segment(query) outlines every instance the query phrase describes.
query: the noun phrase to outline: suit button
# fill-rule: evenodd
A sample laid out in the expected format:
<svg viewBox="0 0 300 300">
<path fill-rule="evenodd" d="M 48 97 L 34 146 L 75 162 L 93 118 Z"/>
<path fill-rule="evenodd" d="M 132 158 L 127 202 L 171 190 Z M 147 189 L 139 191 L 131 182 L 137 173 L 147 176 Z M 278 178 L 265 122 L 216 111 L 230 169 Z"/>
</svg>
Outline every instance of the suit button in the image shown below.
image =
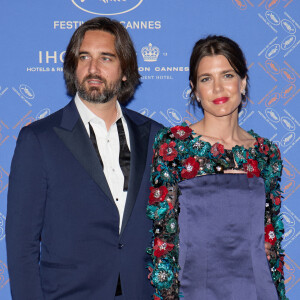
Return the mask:
<svg viewBox="0 0 300 300">
<path fill-rule="evenodd" d="M 118 246 L 119 249 L 122 249 L 124 246 L 124 244 L 119 243 Z"/>
</svg>

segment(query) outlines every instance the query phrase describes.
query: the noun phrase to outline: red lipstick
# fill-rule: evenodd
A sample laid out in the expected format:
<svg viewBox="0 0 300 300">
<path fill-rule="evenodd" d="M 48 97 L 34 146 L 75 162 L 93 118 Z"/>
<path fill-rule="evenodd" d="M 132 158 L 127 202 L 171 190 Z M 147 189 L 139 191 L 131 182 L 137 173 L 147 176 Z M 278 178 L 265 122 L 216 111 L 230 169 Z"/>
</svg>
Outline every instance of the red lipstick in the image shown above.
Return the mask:
<svg viewBox="0 0 300 300">
<path fill-rule="evenodd" d="M 221 98 L 217 98 L 213 100 L 213 103 L 216 104 L 222 104 L 226 103 L 229 99 L 229 97 L 219 97 Z"/>
</svg>

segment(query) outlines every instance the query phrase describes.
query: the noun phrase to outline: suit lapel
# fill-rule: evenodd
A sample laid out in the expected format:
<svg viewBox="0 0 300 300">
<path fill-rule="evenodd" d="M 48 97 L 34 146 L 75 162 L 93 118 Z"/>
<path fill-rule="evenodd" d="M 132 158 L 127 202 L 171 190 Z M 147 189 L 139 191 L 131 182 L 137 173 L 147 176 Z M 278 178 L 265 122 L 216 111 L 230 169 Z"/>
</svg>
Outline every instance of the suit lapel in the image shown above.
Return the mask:
<svg viewBox="0 0 300 300">
<path fill-rule="evenodd" d="M 129 185 L 125 208 L 123 218 L 120 235 L 122 234 L 132 212 L 140 187 L 145 168 L 149 138 L 150 126 L 151 126 L 150 122 L 144 122 L 140 125 L 138 121 L 134 119 L 134 116 L 130 116 L 127 110 L 123 108 L 123 114 L 126 120 L 128 127 L 130 139 L 131 159 L 130 174 Z"/>
<path fill-rule="evenodd" d="M 74 101 L 71 101 L 65 108 L 63 112 L 62 122 L 60 127 L 54 127 L 55 132 L 65 145 L 71 152 L 77 160 L 102 190 L 110 200 L 114 203 L 114 201 L 104 174 L 103 169 L 96 154 L 92 144 L 82 121 L 77 110 L 76 106 Z"/>
</svg>

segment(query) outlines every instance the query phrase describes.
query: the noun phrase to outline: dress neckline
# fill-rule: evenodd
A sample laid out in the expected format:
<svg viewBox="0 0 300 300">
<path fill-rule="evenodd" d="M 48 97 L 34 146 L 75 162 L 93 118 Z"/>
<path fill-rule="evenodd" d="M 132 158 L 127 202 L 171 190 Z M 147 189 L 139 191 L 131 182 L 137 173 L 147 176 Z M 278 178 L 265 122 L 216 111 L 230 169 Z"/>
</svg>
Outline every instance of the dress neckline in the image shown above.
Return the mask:
<svg viewBox="0 0 300 300">
<path fill-rule="evenodd" d="M 258 143 L 258 139 L 257 141 L 258 136 L 252 129 L 246 132 L 251 135 L 251 136 L 255 138 L 255 142 L 252 147 L 247 148 L 242 145 L 236 145 L 230 149 L 224 147 L 225 146 L 221 143 L 217 142 L 213 144 L 212 144 L 209 142 L 201 139 L 201 138 L 203 135 L 196 134 L 193 129 L 191 134 L 193 138 L 191 139 L 193 140 L 197 140 L 201 141 L 201 142 L 206 144 L 211 148 L 213 145 L 218 144 L 223 146 L 224 148 L 224 151 L 228 152 L 232 152 L 232 150 L 237 148 L 245 150 L 249 152 L 250 151 L 255 148 L 255 144 Z"/>
</svg>

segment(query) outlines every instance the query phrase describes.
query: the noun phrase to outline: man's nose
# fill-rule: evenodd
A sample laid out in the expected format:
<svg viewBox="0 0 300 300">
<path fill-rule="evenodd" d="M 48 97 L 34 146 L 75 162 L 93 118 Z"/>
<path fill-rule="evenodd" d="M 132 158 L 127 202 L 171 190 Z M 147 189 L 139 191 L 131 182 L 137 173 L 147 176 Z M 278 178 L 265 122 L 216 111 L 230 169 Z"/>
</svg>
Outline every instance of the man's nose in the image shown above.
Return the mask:
<svg viewBox="0 0 300 300">
<path fill-rule="evenodd" d="M 96 59 L 91 59 L 89 64 L 89 68 L 88 70 L 90 74 L 99 74 L 100 72 L 100 64 L 98 60 Z"/>
</svg>

